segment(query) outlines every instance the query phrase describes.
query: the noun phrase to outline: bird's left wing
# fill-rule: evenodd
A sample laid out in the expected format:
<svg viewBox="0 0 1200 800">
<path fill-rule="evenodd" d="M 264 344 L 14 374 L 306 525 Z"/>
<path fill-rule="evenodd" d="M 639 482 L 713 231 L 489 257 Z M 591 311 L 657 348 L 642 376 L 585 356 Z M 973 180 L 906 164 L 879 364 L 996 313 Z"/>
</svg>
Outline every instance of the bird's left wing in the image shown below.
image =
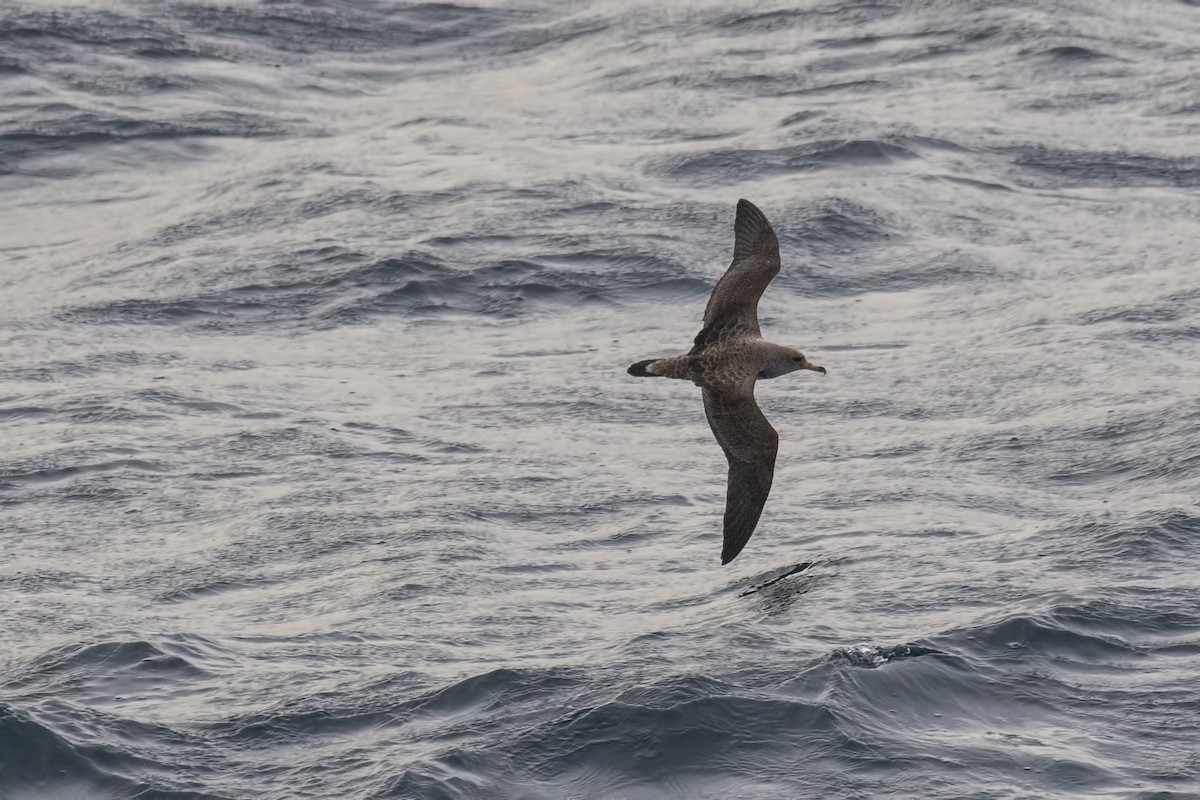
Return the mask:
<svg viewBox="0 0 1200 800">
<path fill-rule="evenodd" d="M 745 546 L 755 529 L 772 486 L 774 466 L 778 449 L 778 435 L 754 400 L 752 383 L 747 391 L 738 392 L 707 387 L 703 390 L 704 407 L 711 429 L 726 455 L 729 466 L 721 564 L 731 562 Z"/>
</svg>

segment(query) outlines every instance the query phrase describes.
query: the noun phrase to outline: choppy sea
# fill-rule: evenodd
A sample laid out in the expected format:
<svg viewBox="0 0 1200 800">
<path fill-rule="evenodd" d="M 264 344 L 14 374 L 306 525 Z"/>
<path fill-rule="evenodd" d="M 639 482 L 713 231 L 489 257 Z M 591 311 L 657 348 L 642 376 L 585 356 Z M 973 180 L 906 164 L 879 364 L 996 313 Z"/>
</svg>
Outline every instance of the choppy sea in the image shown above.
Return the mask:
<svg viewBox="0 0 1200 800">
<path fill-rule="evenodd" d="M 1175 0 L 799 1 L 468 0 L 464 4 L 341 0 L 8 2 L 0 6 L 0 790 L 3 800 L 221 799 L 1200 798 L 1200 4 Z M 734 203 L 743 196 L 761 206 L 779 233 L 784 267 L 760 306 L 764 333 L 829 368 L 759 383 L 758 400 L 782 437 L 773 495 L 749 547 L 727 568 L 719 565 L 725 465 L 692 385 L 629 378 L 631 361 L 687 351 L 712 284 L 730 262 Z"/>
</svg>

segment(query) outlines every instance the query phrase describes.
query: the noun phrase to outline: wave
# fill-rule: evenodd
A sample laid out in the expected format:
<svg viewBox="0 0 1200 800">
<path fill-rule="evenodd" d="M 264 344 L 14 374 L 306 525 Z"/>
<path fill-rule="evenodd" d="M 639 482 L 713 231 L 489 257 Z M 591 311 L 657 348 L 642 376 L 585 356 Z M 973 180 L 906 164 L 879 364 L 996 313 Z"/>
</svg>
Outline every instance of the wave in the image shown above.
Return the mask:
<svg viewBox="0 0 1200 800">
<path fill-rule="evenodd" d="M 694 185 L 735 185 L 750 178 L 762 179 L 824 169 L 853 167 L 878 168 L 919 157 L 915 142 L 901 137 L 813 141 L 786 147 L 756 150 L 740 149 L 716 149 L 694 154 L 668 157 L 653 165 L 652 170 L 660 178 Z"/>
<path fill-rule="evenodd" d="M 11 127 L 0 135 L 0 175 L 22 173 L 28 161 L 84 151 L 91 148 L 119 143 L 153 142 L 218 137 L 263 137 L 279 135 L 284 130 L 277 123 L 262 116 L 241 112 L 209 112 L 185 115 L 175 120 L 155 120 L 107 117 L 83 111 L 56 119 L 42 119 L 35 123 Z"/>
<path fill-rule="evenodd" d="M 4 754 L 0 759 L 5 768 L 0 776 L 0 788 L 6 797 L 21 800 L 61 797 L 92 797 L 102 800 L 129 797 L 140 788 L 136 783 L 105 768 L 103 755 L 88 747 L 80 747 L 32 717 L 0 702 L 0 750 Z"/>
<path fill-rule="evenodd" d="M 0 700 L 0 794 L 14 798 L 94 797 L 99 798 L 160 797 L 169 800 L 195 800 L 224 797 L 205 788 L 193 768 L 178 769 L 178 753 L 199 745 L 195 737 L 165 725 L 137 721 L 97 707 L 120 708 L 123 695 L 151 691 L 179 692 L 209 675 L 195 664 L 216 650 L 202 637 L 182 637 L 153 643 L 143 640 L 106 641 L 63 646 L 26 665 L 18 678 L 6 680 L 0 697 L 20 696 L 19 702 Z"/>
<path fill-rule="evenodd" d="M 996 152 L 1006 155 L 1021 172 L 1013 174 L 1013 180 L 1026 185 L 1053 187 L 1131 187 L 1164 186 L 1188 188 L 1200 185 L 1200 158 L 1179 158 L 1119 151 L 1092 151 L 1050 147 L 1045 145 L 997 147 Z"/>
<path fill-rule="evenodd" d="M 248 284 L 189 297 L 127 300 L 63 311 L 63 320 L 93 324 L 164 324 L 216 330 L 235 330 L 246 326 L 272 328 L 293 323 L 320 328 L 369 323 L 382 315 L 421 316 L 457 314 L 511 317 L 526 313 L 528 307 L 614 304 L 630 296 L 669 298 L 702 294 L 707 288 L 705 282 L 677 275 L 670 266 L 652 257 L 636 253 L 581 252 L 555 259 L 556 263 L 589 265 L 588 269 L 567 269 L 551 266 L 548 259 L 510 259 L 473 269 L 461 268 L 427 252 L 411 251 L 402 257 L 371 260 L 334 248 L 300 254 L 311 273 L 326 265 L 325 276 Z M 614 275 L 605 268 L 620 267 Z"/>
</svg>

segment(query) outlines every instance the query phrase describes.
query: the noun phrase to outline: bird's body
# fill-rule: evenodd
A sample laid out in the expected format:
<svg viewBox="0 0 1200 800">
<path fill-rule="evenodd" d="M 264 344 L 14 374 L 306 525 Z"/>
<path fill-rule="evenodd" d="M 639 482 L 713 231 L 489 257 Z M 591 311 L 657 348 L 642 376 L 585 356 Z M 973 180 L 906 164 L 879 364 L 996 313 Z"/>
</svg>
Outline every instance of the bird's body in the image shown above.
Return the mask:
<svg viewBox="0 0 1200 800">
<path fill-rule="evenodd" d="M 704 314 L 704 325 L 688 354 L 636 362 L 627 371 L 637 377 L 663 377 L 690 380 L 703 389 L 704 408 L 713 434 L 727 455 L 729 470 L 721 563 L 727 564 L 741 552 L 756 527 L 771 488 L 779 437 L 754 400 L 755 382 L 802 369 L 825 372 L 824 368 L 810 364 L 799 351 L 762 339 L 756 314 L 759 298 L 780 267 L 777 236 L 760 210 L 747 200 L 738 201 L 733 263 L 715 286 Z"/>
<path fill-rule="evenodd" d="M 656 376 L 690 380 L 700 387 L 721 387 L 733 392 L 753 381 L 777 377 L 793 370 L 785 368 L 796 354 L 793 349 L 774 344 L 756 336 L 740 336 L 719 340 L 704 347 L 698 352 L 643 362 L 647 369 L 645 377 Z M 653 363 L 653 372 L 648 365 Z"/>
</svg>

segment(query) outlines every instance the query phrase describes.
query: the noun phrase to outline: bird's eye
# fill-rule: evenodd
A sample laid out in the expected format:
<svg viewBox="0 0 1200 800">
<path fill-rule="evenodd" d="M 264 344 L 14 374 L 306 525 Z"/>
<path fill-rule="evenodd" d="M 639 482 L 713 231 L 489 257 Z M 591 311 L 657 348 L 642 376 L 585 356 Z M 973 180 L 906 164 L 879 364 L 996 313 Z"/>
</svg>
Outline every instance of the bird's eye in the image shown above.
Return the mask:
<svg viewBox="0 0 1200 800">
<path fill-rule="evenodd" d="M 804 360 L 803 356 L 796 356 L 792 359 L 794 363 L 800 363 Z"/>
</svg>

